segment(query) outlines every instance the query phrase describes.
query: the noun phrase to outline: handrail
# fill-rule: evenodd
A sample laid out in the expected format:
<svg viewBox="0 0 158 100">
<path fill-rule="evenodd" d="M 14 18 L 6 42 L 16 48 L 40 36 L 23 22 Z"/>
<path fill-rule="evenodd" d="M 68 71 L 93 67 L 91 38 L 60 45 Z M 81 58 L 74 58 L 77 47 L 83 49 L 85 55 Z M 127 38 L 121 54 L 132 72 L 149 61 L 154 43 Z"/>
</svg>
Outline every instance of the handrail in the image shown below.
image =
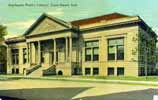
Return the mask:
<svg viewBox="0 0 158 100">
<path fill-rule="evenodd" d="M 43 71 L 43 76 L 48 75 L 56 75 L 56 65 L 51 65 L 50 67 L 44 70 Z"/>
<path fill-rule="evenodd" d="M 41 67 L 41 65 L 36 65 L 28 69 L 26 69 L 26 75 L 28 75 L 32 73 L 34 71 Z"/>
</svg>

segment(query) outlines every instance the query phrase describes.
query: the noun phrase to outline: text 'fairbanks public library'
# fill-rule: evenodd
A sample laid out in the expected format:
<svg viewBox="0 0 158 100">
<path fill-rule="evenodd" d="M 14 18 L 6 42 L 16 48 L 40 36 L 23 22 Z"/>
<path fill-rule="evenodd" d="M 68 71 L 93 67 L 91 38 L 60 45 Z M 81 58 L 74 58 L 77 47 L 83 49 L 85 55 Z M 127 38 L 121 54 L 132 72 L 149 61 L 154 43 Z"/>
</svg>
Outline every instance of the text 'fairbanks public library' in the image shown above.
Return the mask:
<svg viewBox="0 0 158 100">
<path fill-rule="evenodd" d="M 156 60 L 154 60 L 156 48 L 156 35 L 146 23 L 138 16 L 129 16 L 117 13 L 113 13 L 106 15 L 101 16 L 68 22 L 59 19 L 54 17 L 47 14 L 42 14 L 32 26 L 21 36 L 7 39 L 5 42 L 7 45 L 7 63 L 6 68 L 7 74 L 14 74 L 37 75 L 41 76 L 44 75 L 62 75 L 66 76 L 77 75 L 87 75 L 110 76 L 108 75 L 119 76 L 121 75 L 126 76 L 134 76 L 145 75 L 146 70 L 149 76 L 154 73 L 156 64 Z"/>
</svg>

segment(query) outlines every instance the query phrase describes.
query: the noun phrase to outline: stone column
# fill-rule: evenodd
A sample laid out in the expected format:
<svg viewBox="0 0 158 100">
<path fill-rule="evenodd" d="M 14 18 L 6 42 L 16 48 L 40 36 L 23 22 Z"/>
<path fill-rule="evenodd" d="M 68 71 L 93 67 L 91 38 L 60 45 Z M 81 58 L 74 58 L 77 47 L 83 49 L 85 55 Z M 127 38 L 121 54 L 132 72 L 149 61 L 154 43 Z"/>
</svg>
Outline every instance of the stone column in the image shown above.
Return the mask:
<svg viewBox="0 0 158 100">
<path fill-rule="evenodd" d="M 29 43 L 27 43 L 27 64 L 29 64 Z"/>
<path fill-rule="evenodd" d="M 7 46 L 7 66 L 6 71 L 7 69 L 7 74 L 11 73 L 11 69 L 10 69 L 12 62 L 11 50 L 9 46 Z"/>
<path fill-rule="evenodd" d="M 72 62 L 72 37 L 69 37 L 69 62 Z"/>
<path fill-rule="evenodd" d="M 41 64 L 41 45 L 39 40 L 38 43 L 38 64 Z"/>
<path fill-rule="evenodd" d="M 29 58 L 30 66 L 31 68 L 32 58 L 32 49 L 31 51 L 32 47 L 31 49 L 31 43 L 29 43 Z"/>
<path fill-rule="evenodd" d="M 56 39 L 53 39 L 54 43 L 54 63 L 52 64 L 56 64 Z"/>
<path fill-rule="evenodd" d="M 68 60 L 68 39 L 69 38 L 65 37 L 65 57 L 66 63 Z"/>
</svg>

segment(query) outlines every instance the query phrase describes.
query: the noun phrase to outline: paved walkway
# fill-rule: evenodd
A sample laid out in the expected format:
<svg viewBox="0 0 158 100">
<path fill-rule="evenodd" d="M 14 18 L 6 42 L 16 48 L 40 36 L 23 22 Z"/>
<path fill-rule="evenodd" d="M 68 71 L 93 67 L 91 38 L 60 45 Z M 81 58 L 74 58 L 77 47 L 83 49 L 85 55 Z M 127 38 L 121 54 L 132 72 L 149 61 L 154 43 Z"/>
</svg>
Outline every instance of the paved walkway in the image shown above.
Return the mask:
<svg viewBox="0 0 158 100">
<path fill-rule="evenodd" d="M 83 82 L 81 81 L 86 82 L 98 82 L 105 83 L 103 82 L 108 83 L 116 83 L 131 84 L 146 85 L 152 85 L 156 86 L 157 85 L 158 87 L 158 80 L 157 82 L 151 81 L 140 81 L 126 80 L 114 80 L 100 79 L 87 78 L 75 77 L 41 77 L 27 76 L 6 76 L 4 77 L 0 77 L 0 80 L 6 80 L 4 79 L 8 80 L 5 78 L 11 78 L 15 79 L 13 78 L 17 79 L 15 78 L 30 79 L 36 79 L 51 80 L 60 80 L 75 81 L 79 81 Z"/>
<path fill-rule="evenodd" d="M 158 94 L 158 86 L 149 86 L 133 85 L 123 84 L 109 83 L 103 84 L 98 82 L 98 83 L 91 82 L 89 81 L 97 81 L 94 79 L 81 79 L 89 82 L 77 82 L 76 80 L 80 80 L 77 78 L 73 78 L 70 80 L 74 80 L 74 81 L 61 81 L 57 79 L 59 78 L 53 78 L 55 79 L 54 81 L 51 76 L 51 79 L 52 80 L 43 80 L 39 79 L 34 80 L 26 79 L 15 80 L 7 81 L 0 81 L 0 96 L 8 96 L 25 99 L 30 100 L 117 100 L 152 100 L 153 95 Z M 69 78 L 61 78 L 65 80 L 69 80 L 71 79 Z M 101 80 L 98 81 L 102 82 Z"/>
<path fill-rule="evenodd" d="M 85 78 L 71 77 L 65 78 L 67 77 L 27 77 L 30 78 L 35 78 L 39 79 L 37 78 L 42 79 L 48 79 L 52 80 L 50 79 L 55 80 L 61 80 L 76 81 L 83 81 L 84 83 L 84 81 L 88 82 L 86 81 L 91 82 L 98 82 L 113 83 L 123 83 L 126 84 L 124 83 L 131 84 L 136 84 L 140 85 L 138 84 L 143 85 L 158 85 L 158 82 L 150 81 L 135 81 L 131 80 L 133 81 L 129 80 L 113 80 L 99 79 Z"/>
<path fill-rule="evenodd" d="M 62 79 L 69 80 L 71 80 L 78 81 L 76 80 L 81 81 L 86 81 L 99 82 L 106 82 L 119 83 L 126 83 L 137 84 L 141 84 L 154 85 L 158 85 L 158 82 L 148 81 L 136 81 L 122 80 L 113 80 L 99 79 L 93 79 L 79 78 L 60 78 Z M 51 78 L 54 79 L 59 79 L 59 78 Z"/>
</svg>

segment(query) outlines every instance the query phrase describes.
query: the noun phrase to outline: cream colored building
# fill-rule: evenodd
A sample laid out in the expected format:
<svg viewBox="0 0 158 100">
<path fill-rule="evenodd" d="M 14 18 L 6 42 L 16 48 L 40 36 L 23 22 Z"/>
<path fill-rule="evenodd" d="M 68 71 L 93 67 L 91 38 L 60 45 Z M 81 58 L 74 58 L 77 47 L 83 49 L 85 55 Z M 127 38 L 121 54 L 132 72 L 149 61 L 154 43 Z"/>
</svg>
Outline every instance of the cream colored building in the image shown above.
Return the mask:
<svg viewBox="0 0 158 100">
<path fill-rule="evenodd" d="M 10 38 L 6 40 L 7 46 L 7 74 L 43 75 L 63 75 L 67 76 L 76 75 L 90 75 L 107 76 L 111 75 L 118 76 L 122 75 L 127 76 L 134 76 L 145 75 L 146 72 L 149 75 L 153 74 L 155 70 L 155 64 L 156 62 L 154 58 L 156 56 L 154 55 L 156 46 L 156 35 L 146 23 L 138 16 L 129 16 L 117 13 L 110 14 L 86 19 L 84 19 L 70 22 L 66 22 L 62 20 L 58 19 L 47 14 L 42 14 L 32 26 L 26 31 L 24 35 L 14 38 Z"/>
</svg>

